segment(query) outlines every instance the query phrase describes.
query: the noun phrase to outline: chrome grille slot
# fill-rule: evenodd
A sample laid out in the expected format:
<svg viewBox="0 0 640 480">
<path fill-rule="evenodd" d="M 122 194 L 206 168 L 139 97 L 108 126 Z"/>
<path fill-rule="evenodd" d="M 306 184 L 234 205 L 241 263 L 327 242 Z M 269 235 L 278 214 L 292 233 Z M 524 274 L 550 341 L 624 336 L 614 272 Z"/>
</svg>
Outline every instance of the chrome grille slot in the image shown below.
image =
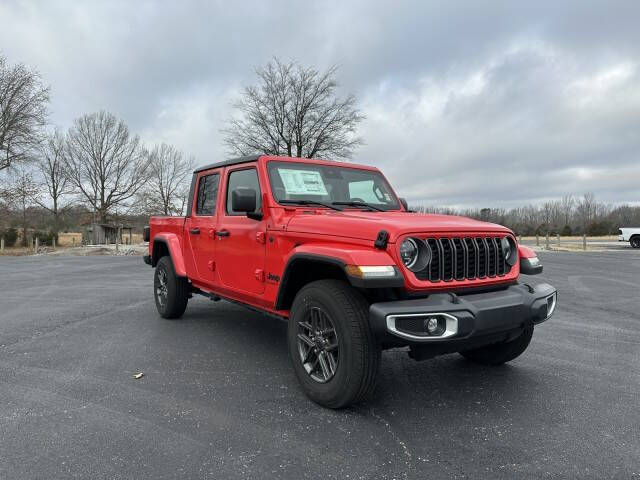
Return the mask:
<svg viewBox="0 0 640 480">
<path fill-rule="evenodd" d="M 414 273 L 419 280 L 427 280 L 433 282 L 448 281 L 457 281 L 500 277 L 509 273 L 511 268 L 505 261 L 501 242 L 502 237 L 451 237 L 429 238 L 424 240 L 431 250 L 431 261 L 429 265 L 419 272 Z"/>
<path fill-rule="evenodd" d="M 478 267 L 477 278 L 485 278 L 487 275 L 488 266 L 487 264 L 488 257 L 487 259 L 486 244 L 483 238 L 474 238 L 475 241 L 478 248 Z"/>
<path fill-rule="evenodd" d="M 463 243 L 462 239 L 458 238 L 451 239 L 454 249 L 454 261 L 455 259 L 454 278 L 457 280 L 462 280 L 466 277 L 467 265 L 467 256 L 465 252 L 466 248 Z"/>
<path fill-rule="evenodd" d="M 496 241 L 490 237 L 483 240 L 487 243 L 488 261 L 488 266 L 487 273 L 489 277 L 495 277 L 497 268 L 497 247 L 494 242 Z"/>
<path fill-rule="evenodd" d="M 442 249 L 444 260 L 441 269 L 442 274 L 441 278 L 445 281 L 451 281 L 453 278 L 453 269 L 454 257 L 452 253 L 451 241 L 447 238 L 441 238 L 439 242 Z"/>
</svg>

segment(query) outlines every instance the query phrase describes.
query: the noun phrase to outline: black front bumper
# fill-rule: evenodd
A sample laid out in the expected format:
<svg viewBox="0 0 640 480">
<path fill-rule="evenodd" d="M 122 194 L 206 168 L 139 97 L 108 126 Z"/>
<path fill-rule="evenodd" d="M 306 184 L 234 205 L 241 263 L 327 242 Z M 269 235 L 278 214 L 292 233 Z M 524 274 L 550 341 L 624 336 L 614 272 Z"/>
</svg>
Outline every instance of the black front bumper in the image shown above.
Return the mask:
<svg viewBox="0 0 640 480">
<path fill-rule="evenodd" d="M 427 346 L 436 354 L 460 351 L 509 340 L 518 336 L 526 327 L 543 322 L 553 314 L 557 300 L 557 293 L 555 288 L 548 284 L 539 284 L 533 287 L 522 284 L 516 284 L 496 291 L 466 294 L 438 293 L 424 298 L 377 303 L 371 304 L 369 315 L 370 325 L 379 342 L 388 347 L 408 345 L 415 346 Z M 435 319 L 443 326 L 433 334 L 428 333 L 427 324 L 430 319 Z"/>
</svg>

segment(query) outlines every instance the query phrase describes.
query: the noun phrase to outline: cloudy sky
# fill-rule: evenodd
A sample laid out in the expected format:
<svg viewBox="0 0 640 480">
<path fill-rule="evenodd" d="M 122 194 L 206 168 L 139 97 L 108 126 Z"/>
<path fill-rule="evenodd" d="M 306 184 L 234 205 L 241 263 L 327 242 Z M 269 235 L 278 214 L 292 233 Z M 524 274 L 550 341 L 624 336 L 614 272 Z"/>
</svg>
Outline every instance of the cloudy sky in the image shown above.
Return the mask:
<svg viewBox="0 0 640 480">
<path fill-rule="evenodd" d="M 365 1 L 162 2 L 130 1 L 92 2 L 62 1 L 18 2 L 3 0 L 0 4 L 0 51 L 11 63 L 22 62 L 37 68 L 52 89 L 52 122 L 66 128 L 81 114 L 106 109 L 118 115 L 148 143 L 166 141 L 195 156 L 200 164 L 226 158 L 219 131 L 241 87 L 255 81 L 254 68 L 275 56 L 322 69 L 340 63 L 341 93 L 354 93 L 366 118 L 359 130 L 366 143 L 353 160 L 383 168 L 400 195 L 427 205 L 508 207 L 591 191 L 602 201 L 640 203 L 640 3 L 636 1 L 439 2 Z"/>
</svg>

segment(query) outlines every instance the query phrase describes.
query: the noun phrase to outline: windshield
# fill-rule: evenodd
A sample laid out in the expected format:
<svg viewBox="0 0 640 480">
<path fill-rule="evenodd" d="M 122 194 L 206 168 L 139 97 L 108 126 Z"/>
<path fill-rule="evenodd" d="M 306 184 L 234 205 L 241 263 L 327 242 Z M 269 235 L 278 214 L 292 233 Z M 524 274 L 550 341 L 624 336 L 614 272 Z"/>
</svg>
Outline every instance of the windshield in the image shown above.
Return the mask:
<svg viewBox="0 0 640 480">
<path fill-rule="evenodd" d="M 273 194 L 277 202 L 292 203 L 299 200 L 302 204 L 306 202 L 319 202 L 329 205 L 340 205 L 344 207 L 363 208 L 359 204 L 367 204 L 382 210 L 400 209 L 397 198 L 382 175 L 376 171 L 362 170 L 339 166 L 322 165 L 288 162 L 268 162 L 268 170 Z"/>
</svg>

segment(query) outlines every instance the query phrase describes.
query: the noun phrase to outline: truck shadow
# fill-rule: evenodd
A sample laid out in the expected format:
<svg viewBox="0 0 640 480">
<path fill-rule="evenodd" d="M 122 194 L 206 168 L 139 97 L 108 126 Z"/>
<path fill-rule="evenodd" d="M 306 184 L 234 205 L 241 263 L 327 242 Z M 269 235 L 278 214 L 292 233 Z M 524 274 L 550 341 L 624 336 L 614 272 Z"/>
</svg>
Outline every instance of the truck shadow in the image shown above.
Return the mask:
<svg viewBox="0 0 640 480">
<path fill-rule="evenodd" d="M 476 409 L 483 405 L 490 411 L 495 409 L 504 410 L 514 406 L 521 408 L 536 401 L 536 392 L 542 384 L 548 381 L 548 375 L 527 361 L 527 353 L 513 363 L 497 367 L 485 367 L 468 361 L 456 354 L 442 356 L 420 362 L 416 362 L 408 357 L 406 348 L 383 351 L 376 393 L 365 405 L 352 407 L 349 411 L 356 412 L 365 411 L 369 408 L 400 409 L 422 415 L 435 408 L 459 413 L 469 408 Z M 215 350 L 232 353 L 221 358 L 221 362 L 233 362 L 233 370 L 258 368 L 288 383 L 293 403 L 308 400 L 297 386 L 288 355 L 286 333 L 287 323 L 228 303 L 195 303 L 188 308 L 183 321 L 197 325 L 198 339 L 210 343 Z"/>
</svg>

